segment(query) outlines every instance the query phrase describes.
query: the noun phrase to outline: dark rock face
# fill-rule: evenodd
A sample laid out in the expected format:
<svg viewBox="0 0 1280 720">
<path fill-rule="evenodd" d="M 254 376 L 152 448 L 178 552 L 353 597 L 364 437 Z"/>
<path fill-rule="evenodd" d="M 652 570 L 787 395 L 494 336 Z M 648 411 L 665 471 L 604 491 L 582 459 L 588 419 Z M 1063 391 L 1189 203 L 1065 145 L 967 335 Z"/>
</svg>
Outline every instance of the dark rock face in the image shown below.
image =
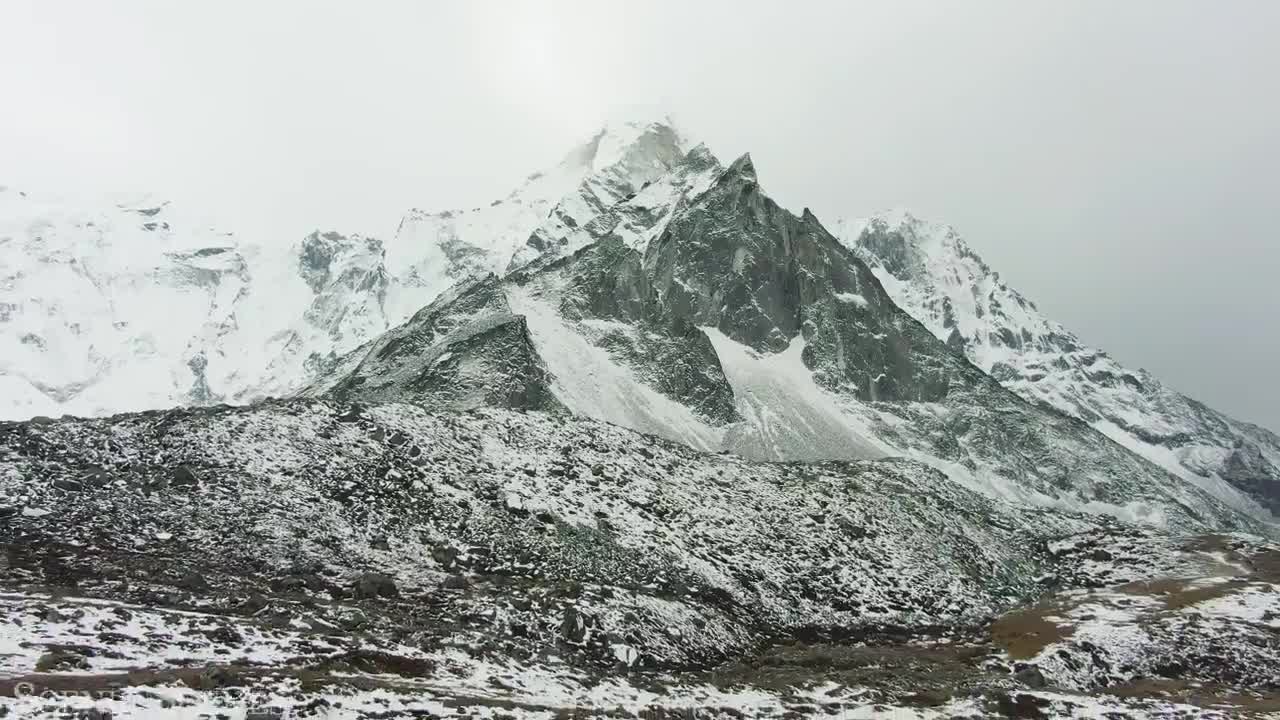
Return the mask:
<svg viewBox="0 0 1280 720">
<path fill-rule="evenodd" d="M 731 423 L 739 419 L 734 403 L 733 390 L 724 374 L 713 346 L 704 332 L 681 318 L 672 318 L 668 325 L 642 324 L 638 335 L 619 332 L 606 332 L 596 339 L 596 344 L 609 351 L 614 358 L 636 370 L 638 375 L 659 392 L 693 410 L 701 416 L 716 424 Z"/>
<path fill-rule="evenodd" d="M 1030 688 L 1037 689 L 1043 688 L 1048 684 L 1043 674 L 1038 668 L 1033 665 L 1029 665 L 1017 671 L 1015 677 L 1018 681 Z"/>
<path fill-rule="evenodd" d="M 936 342 L 926 330 L 901 321 L 901 314 L 884 296 L 871 272 L 833 238 L 810 212 L 799 219 L 781 208 L 761 192 L 750 157 L 744 156 L 727 170 L 716 185 L 669 223 L 663 235 L 648 249 L 645 260 L 665 314 L 684 318 L 696 325 L 713 325 L 730 338 L 763 352 L 782 351 L 799 335 L 808 343 L 805 360 L 820 383 L 832 389 L 843 388 L 862 400 L 885 399 L 935 400 L 943 396 L 956 365 L 945 351 L 937 361 L 912 349 L 921 343 L 931 352 Z"/>
<path fill-rule="evenodd" d="M 334 245 L 343 238 L 337 233 L 329 232 L 324 233 L 314 232 L 304 240 L 299 249 L 299 273 L 313 291 L 318 293 L 328 284 L 335 251 Z"/>
<path fill-rule="evenodd" d="M 524 318 L 511 314 L 495 276 L 469 281 L 414 315 L 408 322 L 353 352 L 350 361 L 338 363 L 336 377 L 322 378 L 303 393 L 322 394 L 344 401 L 379 402 L 390 400 L 409 400 L 434 408 L 467 409 L 481 406 L 552 410 L 558 407 L 548 388 L 548 379 L 529 338 Z"/>
<path fill-rule="evenodd" d="M 593 338 L 593 343 L 609 352 L 617 361 L 630 367 L 659 392 L 691 408 L 714 423 L 728 423 L 737 419 L 732 389 L 725 376 L 717 355 L 706 334 L 685 317 L 665 311 L 639 253 L 627 247 L 616 237 L 605 237 L 570 257 L 547 268 L 546 273 L 563 272 L 566 288 L 558 310 L 564 318 L 577 321 L 594 319 L 616 321 L 634 326 L 639 332 L 603 331 Z M 513 280 L 518 283 L 526 281 L 527 275 L 519 274 Z"/>
<path fill-rule="evenodd" d="M 1275 515 L 1280 516 L 1280 470 L 1270 463 L 1256 444 L 1240 439 L 1228 454 L 1220 472 L 1223 479 L 1250 495 Z"/>
<path fill-rule="evenodd" d="M 83 484 L 75 480 L 67 478 L 60 478 L 53 481 L 53 486 L 58 489 L 69 492 L 81 492 L 84 488 Z"/>
<path fill-rule="evenodd" d="M 549 267 L 550 272 L 562 268 L 570 291 L 564 294 L 559 310 L 564 316 L 572 319 L 593 318 L 615 320 L 625 322 L 652 322 L 660 317 L 661 309 L 657 301 L 657 295 L 646 272 L 642 256 L 624 245 L 617 237 L 606 236 L 572 256 Z"/>
<path fill-rule="evenodd" d="M 188 393 L 191 403 L 199 405 L 208 404 L 217 400 L 208 383 L 206 373 L 208 362 L 204 353 L 198 353 L 190 358 L 187 363 L 194 377 L 192 386 Z"/>
<path fill-rule="evenodd" d="M 357 236 L 347 236 L 334 232 L 312 232 L 301 244 L 298 251 L 298 272 L 315 295 L 302 316 L 308 323 L 323 331 L 335 340 L 340 340 L 350 331 L 352 325 L 373 324 L 384 329 L 383 310 L 390 279 L 384 265 L 385 253 L 381 240 Z M 313 364 L 322 364 L 324 360 L 315 360 Z"/>
<path fill-rule="evenodd" d="M 315 294 L 320 294 L 336 283 L 352 289 L 380 293 L 385 292 L 387 279 L 381 267 L 371 270 L 358 264 L 350 265 L 351 255 L 363 255 L 374 260 L 381 259 L 384 254 L 381 242 L 377 239 L 354 236 L 350 237 L 334 232 L 316 232 L 310 234 L 302 242 L 298 251 L 298 272 Z"/>
<path fill-rule="evenodd" d="M 199 483 L 199 477 L 193 469 L 186 465 L 180 465 L 173 469 L 171 482 L 173 486 L 177 487 L 190 486 L 197 486 Z"/>
</svg>

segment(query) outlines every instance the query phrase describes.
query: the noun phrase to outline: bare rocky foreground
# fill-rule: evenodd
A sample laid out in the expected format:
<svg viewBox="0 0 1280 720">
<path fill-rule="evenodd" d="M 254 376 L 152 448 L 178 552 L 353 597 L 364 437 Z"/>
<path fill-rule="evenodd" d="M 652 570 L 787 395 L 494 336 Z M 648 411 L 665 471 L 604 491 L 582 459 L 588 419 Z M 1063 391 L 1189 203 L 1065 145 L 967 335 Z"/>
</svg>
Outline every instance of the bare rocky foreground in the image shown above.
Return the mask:
<svg viewBox="0 0 1280 720">
<path fill-rule="evenodd" d="M 0 624 L 0 712 L 13 717 L 91 717 L 90 708 L 124 717 L 266 717 L 288 711 L 294 717 L 893 717 L 1260 717 L 1280 712 L 1280 548 L 1256 536 L 1211 534 L 1172 536 L 1099 517 L 1006 505 L 968 491 L 926 466 L 908 461 L 763 463 L 693 450 L 606 424 L 556 415 L 499 411 L 436 415 L 408 405 L 364 407 L 313 400 L 0 426 L 0 534 L 4 549 Z"/>
</svg>

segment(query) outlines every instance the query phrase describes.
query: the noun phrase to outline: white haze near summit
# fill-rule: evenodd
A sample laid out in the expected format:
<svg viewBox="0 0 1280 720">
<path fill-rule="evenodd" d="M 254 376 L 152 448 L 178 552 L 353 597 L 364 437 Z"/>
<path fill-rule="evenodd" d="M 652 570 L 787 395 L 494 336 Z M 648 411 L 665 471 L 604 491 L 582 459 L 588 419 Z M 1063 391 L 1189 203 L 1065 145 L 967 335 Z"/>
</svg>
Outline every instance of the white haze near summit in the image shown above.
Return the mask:
<svg viewBox="0 0 1280 720">
<path fill-rule="evenodd" d="M 1280 429 L 1280 180 L 1280 2 L 1258 1 L 758 3 L 740 2 L 227 2 L 6 0 L 0 4 L 0 184 L 59 192 L 154 191 L 243 234 L 294 240 L 314 227 L 387 235 L 405 210 L 479 206 L 508 192 L 525 174 L 551 164 L 604 120 L 666 114 L 725 158 L 750 150 L 768 192 L 794 211 L 807 205 L 828 221 L 898 206 L 955 226 L 1006 280 L 1093 344 L 1221 410 Z"/>
</svg>

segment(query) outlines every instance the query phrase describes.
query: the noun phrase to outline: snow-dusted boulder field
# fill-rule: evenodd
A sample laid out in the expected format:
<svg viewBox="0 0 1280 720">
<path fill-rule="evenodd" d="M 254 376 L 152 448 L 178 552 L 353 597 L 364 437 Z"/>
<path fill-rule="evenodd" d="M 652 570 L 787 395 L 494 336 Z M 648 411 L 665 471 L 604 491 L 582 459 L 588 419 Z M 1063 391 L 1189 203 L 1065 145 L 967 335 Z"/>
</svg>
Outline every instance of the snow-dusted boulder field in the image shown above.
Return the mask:
<svg viewBox="0 0 1280 720">
<path fill-rule="evenodd" d="M 399 711 L 551 717 L 579 706 L 626 718 L 653 706 L 697 708 L 711 717 L 898 707 L 922 717 L 983 717 L 1013 707 L 1107 707 L 1142 717 L 1143 702 L 1081 696 L 1176 666 L 1217 702 L 1237 701 L 1274 680 L 1280 549 L 1256 538 L 1178 538 L 1103 518 L 993 502 L 919 463 L 901 460 L 764 463 L 692 449 L 601 422 L 536 412 L 433 413 L 411 405 L 358 406 L 292 399 L 243 408 L 172 410 L 93 420 L 0 424 L 6 562 L 3 579 L 4 688 L 96 691 L 109 707 L 179 714 L 203 708 L 243 709 L 245 701 L 332 717 L 374 717 Z M 57 717 L 81 699 L 37 694 L 0 700 L 25 717 Z"/>
</svg>

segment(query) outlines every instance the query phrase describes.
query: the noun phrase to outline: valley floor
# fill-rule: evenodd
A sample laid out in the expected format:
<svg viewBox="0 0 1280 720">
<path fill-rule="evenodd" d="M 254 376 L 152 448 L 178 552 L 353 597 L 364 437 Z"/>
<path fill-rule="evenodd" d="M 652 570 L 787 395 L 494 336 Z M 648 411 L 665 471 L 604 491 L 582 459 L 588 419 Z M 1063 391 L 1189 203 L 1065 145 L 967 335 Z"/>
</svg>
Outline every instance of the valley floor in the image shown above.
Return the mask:
<svg viewBox="0 0 1280 720">
<path fill-rule="evenodd" d="M 250 408 L 218 408 L 0 426 L 0 709 L 0 718 L 549 718 L 1223 718 L 1280 716 L 1280 544 L 1245 534 L 1178 535 L 1095 516 L 1000 504 L 961 488 L 930 468 L 903 460 L 762 464 L 731 455 L 707 454 L 595 421 L 501 411 L 438 415 L 410 406 L 361 407 L 289 400 Z"/>
<path fill-rule="evenodd" d="M 886 628 L 835 641 L 793 639 L 714 669 L 676 673 L 627 671 L 625 655 L 612 672 L 583 672 L 554 655 L 499 659 L 474 646 L 418 646 L 411 633 L 361 632 L 335 626 L 330 619 L 346 610 L 273 597 L 249 615 L 149 606 L 67 594 L 65 589 L 11 586 L 0 595 L 0 717 L 37 718 L 411 718 L 757 718 L 1201 718 L 1280 717 L 1280 690 L 1273 670 L 1280 665 L 1280 553 L 1273 549 L 1246 557 L 1232 549 L 1232 538 L 1213 536 L 1189 541 L 1183 549 L 1201 559 L 1202 575 L 1158 578 L 1087 590 L 1065 590 L 976 627 Z M 1111 550 L 1098 547 L 1090 556 L 1103 567 Z M 1212 648 L 1219 641 L 1238 645 L 1223 655 Z"/>
</svg>

